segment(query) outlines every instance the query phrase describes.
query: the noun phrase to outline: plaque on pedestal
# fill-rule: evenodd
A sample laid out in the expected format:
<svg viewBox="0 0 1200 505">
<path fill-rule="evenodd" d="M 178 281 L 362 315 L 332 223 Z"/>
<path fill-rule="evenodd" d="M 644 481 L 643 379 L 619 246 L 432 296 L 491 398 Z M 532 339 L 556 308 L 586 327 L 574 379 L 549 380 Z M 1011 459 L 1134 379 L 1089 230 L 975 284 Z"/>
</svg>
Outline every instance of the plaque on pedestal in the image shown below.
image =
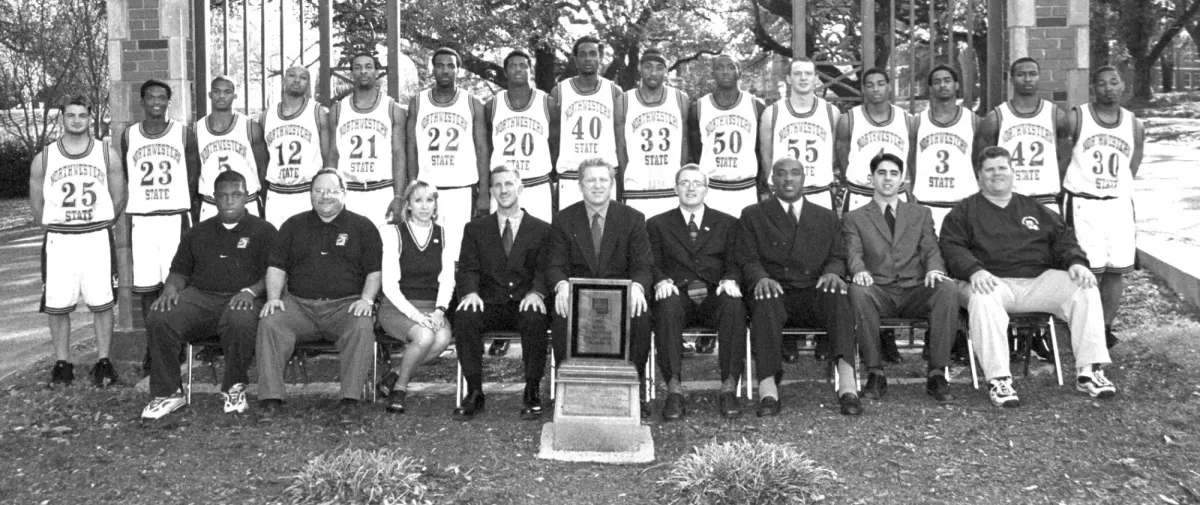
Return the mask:
<svg viewBox="0 0 1200 505">
<path fill-rule="evenodd" d="M 570 278 L 569 286 L 571 296 L 567 315 L 569 334 L 566 359 L 581 358 L 596 358 L 628 361 L 630 357 L 630 312 L 632 282 L 628 280 Z"/>
</svg>

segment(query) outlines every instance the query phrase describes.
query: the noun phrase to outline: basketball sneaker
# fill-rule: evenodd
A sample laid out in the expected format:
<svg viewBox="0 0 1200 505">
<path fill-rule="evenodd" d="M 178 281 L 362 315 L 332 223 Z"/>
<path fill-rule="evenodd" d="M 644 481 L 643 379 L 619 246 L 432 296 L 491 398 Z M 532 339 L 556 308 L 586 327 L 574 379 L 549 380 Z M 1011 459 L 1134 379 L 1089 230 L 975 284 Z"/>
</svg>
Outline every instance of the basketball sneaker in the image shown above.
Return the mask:
<svg viewBox="0 0 1200 505">
<path fill-rule="evenodd" d="M 71 385 L 74 379 L 73 368 L 73 364 L 63 360 L 58 360 L 52 368 L 51 375 L 50 385 L 55 386 L 60 385 L 67 386 Z"/>
<path fill-rule="evenodd" d="M 91 373 L 93 384 L 97 387 L 103 388 L 111 385 L 115 385 L 119 383 L 119 378 L 111 362 L 108 358 L 102 358 L 96 362 L 92 369 Z"/>
<path fill-rule="evenodd" d="M 180 389 L 175 393 L 167 397 L 156 397 L 146 406 L 141 415 L 142 419 L 146 419 L 157 420 L 185 406 L 188 402 Z"/>
<path fill-rule="evenodd" d="M 1093 398 L 1108 398 L 1114 396 L 1116 392 L 1115 385 L 1105 377 L 1103 370 L 1096 366 L 1088 373 L 1077 375 L 1076 390 L 1087 393 Z"/>
<path fill-rule="evenodd" d="M 989 393 L 990 398 L 993 405 L 1012 408 L 1020 405 L 1019 399 L 1012 385 L 1012 380 L 1010 377 L 996 378 L 992 381 Z"/>
<path fill-rule="evenodd" d="M 244 413 L 248 408 L 248 404 L 245 393 L 246 385 L 242 383 L 236 383 L 226 392 L 221 393 L 224 403 L 224 413 Z"/>
</svg>

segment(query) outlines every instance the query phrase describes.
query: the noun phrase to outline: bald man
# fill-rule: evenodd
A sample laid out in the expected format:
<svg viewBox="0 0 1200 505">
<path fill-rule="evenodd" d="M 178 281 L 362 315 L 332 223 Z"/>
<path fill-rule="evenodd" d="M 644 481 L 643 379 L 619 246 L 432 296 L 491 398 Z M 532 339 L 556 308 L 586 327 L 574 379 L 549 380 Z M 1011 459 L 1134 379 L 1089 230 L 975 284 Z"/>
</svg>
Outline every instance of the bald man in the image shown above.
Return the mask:
<svg viewBox="0 0 1200 505">
<path fill-rule="evenodd" d="M 291 216 L 310 209 L 309 194 L 313 177 L 324 165 L 332 135 L 327 133 L 327 109 L 311 98 L 310 70 L 302 66 L 294 66 L 286 70 L 283 76 L 283 89 L 281 102 L 262 111 L 261 120 L 270 159 L 266 171 L 266 220 L 278 228 Z"/>
</svg>

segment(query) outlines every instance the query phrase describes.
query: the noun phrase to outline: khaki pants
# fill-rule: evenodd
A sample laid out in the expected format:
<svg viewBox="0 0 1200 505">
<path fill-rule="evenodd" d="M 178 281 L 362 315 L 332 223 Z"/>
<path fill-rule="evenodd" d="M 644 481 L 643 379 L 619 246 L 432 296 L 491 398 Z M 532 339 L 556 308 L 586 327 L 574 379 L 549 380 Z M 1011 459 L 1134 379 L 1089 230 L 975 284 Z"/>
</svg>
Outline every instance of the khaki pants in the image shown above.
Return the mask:
<svg viewBox="0 0 1200 505">
<path fill-rule="evenodd" d="M 283 375 L 288 358 L 292 355 L 296 343 L 322 340 L 334 341 L 340 356 L 341 398 L 361 399 L 364 385 L 371 365 L 375 342 L 373 327 L 375 318 L 368 316 L 355 316 L 349 313 L 349 308 L 359 297 L 325 300 L 307 299 L 284 294 L 284 309 L 260 320 L 257 333 L 257 358 L 259 378 L 258 400 L 283 399 L 286 391 Z"/>
</svg>

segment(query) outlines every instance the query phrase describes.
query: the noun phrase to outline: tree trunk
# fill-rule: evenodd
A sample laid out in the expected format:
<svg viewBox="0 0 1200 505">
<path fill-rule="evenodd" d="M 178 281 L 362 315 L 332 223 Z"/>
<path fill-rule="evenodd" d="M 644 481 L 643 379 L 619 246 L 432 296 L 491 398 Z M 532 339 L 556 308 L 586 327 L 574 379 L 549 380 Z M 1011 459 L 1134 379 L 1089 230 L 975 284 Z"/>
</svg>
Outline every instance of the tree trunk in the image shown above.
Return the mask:
<svg viewBox="0 0 1200 505">
<path fill-rule="evenodd" d="M 1152 70 L 1157 63 L 1157 59 L 1142 58 L 1134 59 L 1133 94 L 1134 103 L 1148 105 L 1153 96 L 1152 81 Z"/>
<path fill-rule="evenodd" d="M 557 64 L 556 54 L 553 47 L 545 43 L 534 44 L 534 55 L 536 64 L 534 70 L 534 85 L 536 88 L 549 93 L 557 83 L 555 72 Z"/>
</svg>

